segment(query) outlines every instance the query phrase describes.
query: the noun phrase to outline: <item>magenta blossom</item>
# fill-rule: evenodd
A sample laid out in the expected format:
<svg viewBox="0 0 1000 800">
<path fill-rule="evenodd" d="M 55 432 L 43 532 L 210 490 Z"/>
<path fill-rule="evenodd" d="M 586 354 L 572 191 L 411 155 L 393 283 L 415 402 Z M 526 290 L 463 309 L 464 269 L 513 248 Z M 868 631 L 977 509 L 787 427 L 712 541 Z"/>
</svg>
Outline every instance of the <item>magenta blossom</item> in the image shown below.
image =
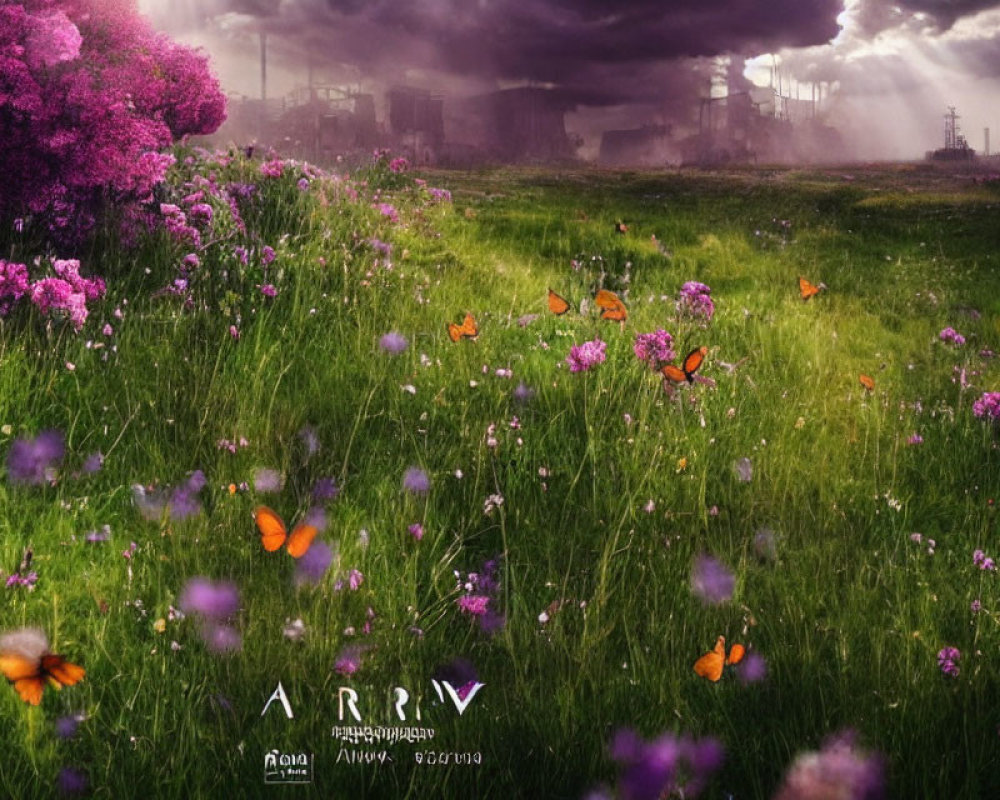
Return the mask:
<svg viewBox="0 0 1000 800">
<path fill-rule="evenodd" d="M 673 361 L 676 355 L 672 347 L 672 337 L 666 330 L 660 329 L 651 333 L 637 334 L 633 347 L 633 352 L 638 359 L 648 364 L 651 369 L 655 369 L 662 363 Z"/>
<path fill-rule="evenodd" d="M 45 430 L 33 439 L 19 438 L 14 441 L 8 453 L 7 464 L 9 479 L 15 483 L 40 484 L 53 477 L 55 468 L 61 461 L 65 452 L 65 441 L 62 433 L 55 430 Z"/>
<path fill-rule="evenodd" d="M 938 664 L 943 674 L 952 677 L 958 677 L 960 670 L 958 663 L 961 658 L 961 651 L 954 647 L 946 646 L 937 654 Z"/>
<path fill-rule="evenodd" d="M 857 749 L 854 743 L 854 733 L 847 731 L 827 741 L 819 752 L 806 753 L 798 756 L 786 774 L 785 779 L 774 800 L 829 800 L 836 798 L 855 800 L 876 800 L 882 797 L 884 789 L 883 765 L 880 756 L 866 754 Z"/>
<path fill-rule="evenodd" d="M 676 305 L 678 315 L 694 318 L 700 318 L 707 322 L 711 321 L 714 314 L 714 304 L 711 298 L 711 289 L 705 284 L 695 281 L 687 281 L 681 288 Z"/>
<path fill-rule="evenodd" d="M 1000 392 L 984 392 L 982 396 L 974 402 L 972 407 L 973 413 L 976 417 L 981 418 L 1000 419 Z"/>
<path fill-rule="evenodd" d="M 606 343 L 597 338 L 580 345 L 574 345 L 565 360 L 570 366 L 570 371 L 575 373 L 588 370 L 592 367 L 605 361 Z"/>
<path fill-rule="evenodd" d="M 966 340 L 964 336 L 960 334 L 953 328 L 949 326 L 941 330 L 939 334 L 939 339 L 945 342 L 960 346 L 965 344 Z"/>
</svg>

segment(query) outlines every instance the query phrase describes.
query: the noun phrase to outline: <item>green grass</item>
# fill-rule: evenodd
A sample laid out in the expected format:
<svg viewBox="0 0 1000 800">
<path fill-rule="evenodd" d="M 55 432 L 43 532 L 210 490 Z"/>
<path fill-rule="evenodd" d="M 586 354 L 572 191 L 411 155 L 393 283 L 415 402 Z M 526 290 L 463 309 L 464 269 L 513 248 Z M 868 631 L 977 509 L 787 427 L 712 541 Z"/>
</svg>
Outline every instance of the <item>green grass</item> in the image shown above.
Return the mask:
<svg viewBox="0 0 1000 800">
<path fill-rule="evenodd" d="M 24 486 L 0 480 L 0 569 L 12 573 L 30 544 L 39 578 L 34 591 L 3 589 L 0 629 L 41 626 L 55 651 L 86 667 L 86 679 L 29 707 L 10 689 L 0 692 L 0 796 L 47 797 L 64 764 L 87 772 L 93 797 L 580 797 L 619 772 L 606 750 L 615 729 L 629 725 L 648 739 L 667 731 L 720 738 L 727 755 L 706 796 L 771 797 L 795 756 L 846 727 L 886 760 L 890 797 L 979 797 L 1000 794 L 999 578 L 972 565 L 975 548 L 1000 557 L 993 498 L 1000 496 L 1000 454 L 996 432 L 971 415 L 980 392 L 1000 388 L 1000 370 L 980 349 L 1000 350 L 998 192 L 924 171 L 668 173 L 492 171 L 424 175 L 453 192 L 453 204 L 434 204 L 408 182 L 374 172 L 355 203 L 343 184 L 318 180 L 301 193 L 296 169 L 268 183 L 238 159 L 216 173 L 261 185 L 240 235 L 217 206 L 216 233 L 192 279 L 193 307 L 154 292 L 171 281 L 186 248 L 157 233 L 126 250 L 109 234 L 84 259 L 84 269 L 106 276 L 110 292 L 80 334 L 21 308 L 0 325 L 0 449 L 48 427 L 65 431 L 68 455 L 56 485 Z M 332 476 L 342 491 L 327 507 L 326 541 L 337 544 L 338 558 L 320 585 L 295 587 L 290 556 L 262 551 L 250 512 L 264 501 L 291 522 L 306 511 L 314 481 Z M 367 725 L 395 725 L 392 687 L 406 686 L 435 735 L 431 745 L 347 746 L 390 753 L 391 765 L 338 764 L 339 686 L 357 689 Z M 192 616 L 154 629 L 194 575 L 234 581 L 241 591 L 242 651 L 224 657 L 207 652 Z M 631 351 L 634 335 L 660 328 L 670 331 L 680 354 L 703 343 L 711 349 L 701 373 L 717 385 L 696 384 L 671 398 Z M 207 475 L 203 513 L 182 521 L 142 519 L 132 500 L 132 484 L 175 486 L 198 468 Z M 456 579 L 500 554 L 502 630 L 487 636 L 458 611 Z M 767 659 L 767 679 L 746 687 L 729 675 L 716 685 L 695 676 L 691 664 L 722 635 L 749 645 Z M 484 686 L 463 715 L 437 703 L 431 682 L 437 666 L 458 655 L 472 661 Z M 602 285 L 623 292 L 631 315 L 623 328 L 574 311 L 556 319 L 544 309 L 548 286 L 578 304 Z M 703 606 L 689 589 L 692 560 L 702 551 L 723 560 L 737 575 L 734 597 L 722 606 Z M 264 785 L 265 752 L 314 753 L 312 787 Z M 717 314 L 708 326 L 677 319 L 673 301 L 688 279 L 710 284 Z M 607 360 L 588 373 L 571 374 L 564 360 L 571 346 L 599 336 L 607 342 Z M 417 765 L 415 751 L 480 752 L 480 765 Z M 270 270 L 240 265 L 231 250 L 238 244 L 278 250 Z M 426 498 L 403 493 L 401 476 L 411 464 L 427 470 L 434 485 Z M 365 646 L 360 671 L 346 678 L 333 670 L 338 654 L 351 643 Z M 479 321 L 479 339 L 451 343 L 445 331 L 468 311 Z M 251 489 L 257 467 L 280 470 L 285 486 L 268 496 Z M 941 675 L 935 654 L 949 644 L 963 651 L 958 678 Z M 57 740 L 53 720 L 71 712 L 87 716 L 74 739 Z M 390 329 L 406 335 L 410 347 L 395 358 L 379 351 L 378 339 Z M 777 535 L 774 561 L 756 557 L 753 537 L 764 526 Z M 280 679 L 296 715 L 261 711 Z M 392 269 L 375 268 L 371 237 L 393 243 Z M 74 477 L 85 455 L 99 449 L 108 457 L 100 473 Z M 796 291 L 800 273 L 829 289 L 805 304 Z M 377 187 L 401 212 L 395 225 L 371 206 Z M 208 166 L 178 167 L 171 196 L 190 193 L 181 184 Z M 365 574 L 357 592 L 333 585 L 352 568 Z M 960 349 L 937 340 L 949 324 L 969 338 Z M 15 239 L 2 250 L 26 262 L 38 251 Z M 287 640 L 281 629 L 297 617 L 307 626 L 303 641 Z M 753 480 L 741 484 L 732 465 L 743 456 L 753 461 Z M 86 544 L 84 534 L 110 524 L 111 543 Z M 298 434 L 310 425 L 322 447 L 310 456 Z M 233 455 L 216 444 L 242 436 L 250 443 Z M 536 391 L 527 404 L 513 399 L 519 381 Z M 933 554 L 909 537 L 914 531 L 937 541 Z M 504 504 L 486 516 L 484 500 L 501 493 Z M 266 281 L 280 289 L 269 301 L 255 288 Z M 861 371 L 876 378 L 870 395 L 857 382 Z M 406 530 L 414 521 L 425 527 L 419 543 Z M 955 367 L 966 368 L 970 387 L 958 384 Z M 747 358 L 732 374 L 718 366 Z"/>
</svg>

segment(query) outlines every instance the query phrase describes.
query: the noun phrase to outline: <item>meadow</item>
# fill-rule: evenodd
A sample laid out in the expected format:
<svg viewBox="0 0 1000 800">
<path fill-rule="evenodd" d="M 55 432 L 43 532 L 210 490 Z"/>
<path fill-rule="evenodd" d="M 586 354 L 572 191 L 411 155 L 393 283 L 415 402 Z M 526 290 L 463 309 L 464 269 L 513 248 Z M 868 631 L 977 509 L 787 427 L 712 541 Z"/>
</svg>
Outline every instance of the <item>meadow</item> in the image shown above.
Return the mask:
<svg viewBox="0 0 1000 800">
<path fill-rule="evenodd" d="M 80 258 L 82 273 L 104 276 L 108 290 L 81 329 L 22 303 L 0 322 L 0 568 L 4 582 L 0 631 L 40 627 L 53 651 L 87 670 L 84 679 L 31 705 L 0 684 L 0 796 L 31 798 L 83 792 L 92 797 L 550 797 L 694 796 L 774 798 L 796 758 L 849 730 L 855 739 L 844 771 L 882 770 L 888 797 L 1000 797 L 1000 600 L 995 498 L 1000 497 L 999 424 L 973 412 L 984 392 L 1000 390 L 1000 183 L 919 168 L 640 173 L 533 169 L 415 172 L 387 157 L 340 175 L 281 160 L 181 150 L 148 227 L 125 242 L 110 224 Z M 262 504 L 320 530 L 305 557 L 265 550 L 253 515 Z M 659 359 L 637 355 L 637 335 L 668 331 L 674 363 L 703 345 L 708 354 L 691 382 L 664 380 Z M 351 745 L 330 734 L 335 725 L 431 727 L 433 741 Z M 265 754 L 312 754 L 311 785 L 266 785 Z M 692 669 L 720 635 L 747 648 L 746 658 L 713 683 Z M 681 748 L 688 761 L 659 775 L 642 747 L 623 745 L 622 729 Z M 58 431 L 66 449 L 22 475 L 19 453 L 42 431 Z M 13 230 L 0 239 L 4 259 L 30 264 L 42 245 Z M 624 322 L 602 319 L 596 293 L 614 291 L 628 309 Z M 686 306 L 679 293 L 691 280 L 706 285 L 713 313 Z M 345 713 L 340 686 L 356 690 L 363 723 Z M 395 712 L 394 686 L 407 689 L 406 723 Z M 275 701 L 261 714 L 280 680 L 294 718 Z M 558 316 L 546 304 L 550 288 L 571 306 Z M 598 338 L 606 348 L 583 357 L 570 351 Z M 798 277 L 825 288 L 803 301 Z M 437 696 L 434 680 L 465 691 Z M 471 313 L 476 336 L 458 329 Z"/>
</svg>

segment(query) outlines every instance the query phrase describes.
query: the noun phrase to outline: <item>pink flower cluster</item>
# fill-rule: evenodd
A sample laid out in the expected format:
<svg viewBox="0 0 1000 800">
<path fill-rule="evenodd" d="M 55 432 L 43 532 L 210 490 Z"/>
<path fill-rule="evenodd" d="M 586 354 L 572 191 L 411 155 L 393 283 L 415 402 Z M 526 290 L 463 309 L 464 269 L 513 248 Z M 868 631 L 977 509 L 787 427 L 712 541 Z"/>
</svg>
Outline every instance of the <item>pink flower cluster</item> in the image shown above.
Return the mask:
<svg viewBox="0 0 1000 800">
<path fill-rule="evenodd" d="M 21 297 L 27 296 L 43 315 L 50 316 L 54 313 L 65 315 L 72 323 L 76 332 L 82 328 L 89 314 L 87 303 L 102 298 L 106 291 L 105 282 L 100 277 L 84 278 L 79 274 L 80 264 L 79 260 L 67 260 L 55 259 L 50 263 L 56 276 L 41 278 L 32 283 L 29 278 L 29 271 L 26 265 L 0 260 L 0 316 L 6 316 Z"/>
<path fill-rule="evenodd" d="M 662 363 L 673 361 L 676 355 L 672 347 L 672 337 L 667 331 L 660 329 L 651 333 L 637 334 L 633 347 L 633 352 L 639 360 L 647 363 L 654 370 Z"/>
<path fill-rule="evenodd" d="M 588 370 L 592 367 L 606 360 L 606 343 L 597 338 L 580 345 L 573 345 L 565 361 L 570 365 L 570 371 L 575 373 Z"/>
<path fill-rule="evenodd" d="M 7 224 L 19 217 L 40 225 L 59 242 L 77 245 L 95 224 L 109 201 L 126 205 L 150 201 L 153 186 L 162 180 L 172 158 L 157 152 L 184 135 L 211 133 L 225 118 L 225 97 L 208 69 L 207 58 L 154 32 L 132 3 L 119 0 L 24 0 L 0 4 L 0 104 L 6 111 L 0 117 L 0 163 L 4 164 L 5 191 L 0 196 L 0 223 Z"/>
<path fill-rule="evenodd" d="M 981 418 L 988 417 L 994 419 L 1000 419 L 1000 392 L 984 392 L 982 396 L 974 402 L 972 407 L 973 413 L 976 417 Z"/>
<path fill-rule="evenodd" d="M 960 346 L 965 344 L 966 340 L 964 336 L 960 334 L 953 328 L 949 326 L 941 330 L 939 334 L 939 339 L 945 342 Z"/>
<path fill-rule="evenodd" d="M 978 549 L 973 552 L 973 562 L 980 570 L 987 571 L 996 571 L 996 564 L 992 558 L 985 555 L 984 551 Z"/>
<path fill-rule="evenodd" d="M 711 288 L 705 284 L 695 281 L 687 281 L 681 288 L 676 306 L 677 311 L 680 315 L 695 318 L 701 318 L 707 322 L 711 320 L 714 314 L 714 304 L 711 298 Z"/>
</svg>

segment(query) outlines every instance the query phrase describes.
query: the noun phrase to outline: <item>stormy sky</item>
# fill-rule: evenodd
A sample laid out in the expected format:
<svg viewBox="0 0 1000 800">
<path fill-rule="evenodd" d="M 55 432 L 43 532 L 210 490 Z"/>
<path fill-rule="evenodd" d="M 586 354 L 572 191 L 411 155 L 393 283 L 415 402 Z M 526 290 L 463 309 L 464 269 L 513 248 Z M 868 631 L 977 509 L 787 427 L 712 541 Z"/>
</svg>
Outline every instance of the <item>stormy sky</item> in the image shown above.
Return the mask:
<svg viewBox="0 0 1000 800">
<path fill-rule="evenodd" d="M 258 31 L 268 33 L 268 96 L 277 97 L 304 83 L 309 69 L 317 80 L 348 83 L 379 93 L 392 84 L 405 84 L 461 96 L 524 84 L 558 90 L 577 110 L 567 116 L 567 126 L 592 141 L 602 127 L 631 127 L 651 123 L 689 124 L 697 112 L 698 98 L 709 94 L 712 75 L 724 74 L 723 59 L 747 68 L 745 74 L 759 84 L 769 84 L 772 65 L 779 65 L 784 91 L 810 98 L 813 81 L 823 81 L 831 91 L 824 112 L 826 120 L 849 136 L 857 158 L 915 158 L 942 144 L 943 115 L 950 104 L 958 107 L 963 131 L 975 149 L 983 148 L 983 127 L 992 126 L 997 145 L 1000 139 L 1000 0 L 414 0 L 139 0 L 156 27 L 188 43 L 206 48 L 227 90 L 253 97 L 260 96 Z"/>
</svg>

